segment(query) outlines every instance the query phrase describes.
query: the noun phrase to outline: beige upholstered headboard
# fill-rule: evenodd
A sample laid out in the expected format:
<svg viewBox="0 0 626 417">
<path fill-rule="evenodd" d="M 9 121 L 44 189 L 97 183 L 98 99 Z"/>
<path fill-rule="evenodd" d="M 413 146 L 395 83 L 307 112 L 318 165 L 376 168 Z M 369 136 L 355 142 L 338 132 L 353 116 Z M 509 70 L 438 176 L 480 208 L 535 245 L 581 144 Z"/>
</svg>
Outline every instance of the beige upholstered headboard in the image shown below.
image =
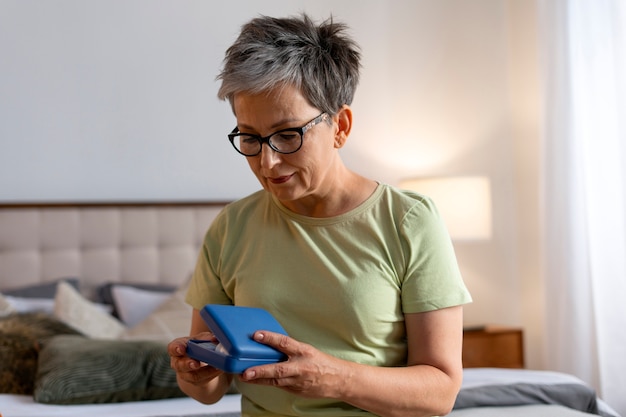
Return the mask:
<svg viewBox="0 0 626 417">
<path fill-rule="evenodd" d="M 81 288 L 87 291 L 104 282 L 158 283 L 176 285 L 185 281 L 192 272 L 204 234 L 212 221 L 226 203 L 220 202 L 201 203 L 39 204 L 0 204 L 0 290 L 51 281 L 67 277 L 80 278 Z"/>
</svg>

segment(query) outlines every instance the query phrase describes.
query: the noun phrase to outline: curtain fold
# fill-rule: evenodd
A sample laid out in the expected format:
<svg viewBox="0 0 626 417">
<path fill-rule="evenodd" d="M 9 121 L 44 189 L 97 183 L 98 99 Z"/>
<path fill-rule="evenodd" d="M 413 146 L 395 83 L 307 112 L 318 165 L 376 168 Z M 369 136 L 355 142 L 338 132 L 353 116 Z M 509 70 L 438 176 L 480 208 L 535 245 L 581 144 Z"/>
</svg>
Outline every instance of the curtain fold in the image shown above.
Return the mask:
<svg viewBox="0 0 626 417">
<path fill-rule="evenodd" d="M 539 7 L 543 58 L 545 102 L 545 123 L 543 147 L 543 197 L 545 252 L 544 270 L 546 275 L 546 355 L 548 367 L 575 374 L 595 387 L 601 396 L 622 415 L 626 415 L 626 37 L 626 8 L 621 0 L 542 0 Z"/>
</svg>

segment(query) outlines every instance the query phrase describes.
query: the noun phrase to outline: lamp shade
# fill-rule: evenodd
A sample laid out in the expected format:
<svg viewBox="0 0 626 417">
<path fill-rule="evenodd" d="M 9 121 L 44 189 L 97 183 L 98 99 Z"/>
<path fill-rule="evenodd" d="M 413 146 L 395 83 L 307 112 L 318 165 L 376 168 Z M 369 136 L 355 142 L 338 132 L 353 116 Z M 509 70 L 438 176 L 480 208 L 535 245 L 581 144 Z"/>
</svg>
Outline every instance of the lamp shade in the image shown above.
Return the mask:
<svg viewBox="0 0 626 417">
<path fill-rule="evenodd" d="M 491 238 L 491 199 L 490 182 L 487 177 L 477 176 L 470 177 L 440 177 L 408 179 L 400 182 L 399 187 L 426 195 L 434 201 L 446 224 L 452 240 L 483 240 Z"/>
</svg>

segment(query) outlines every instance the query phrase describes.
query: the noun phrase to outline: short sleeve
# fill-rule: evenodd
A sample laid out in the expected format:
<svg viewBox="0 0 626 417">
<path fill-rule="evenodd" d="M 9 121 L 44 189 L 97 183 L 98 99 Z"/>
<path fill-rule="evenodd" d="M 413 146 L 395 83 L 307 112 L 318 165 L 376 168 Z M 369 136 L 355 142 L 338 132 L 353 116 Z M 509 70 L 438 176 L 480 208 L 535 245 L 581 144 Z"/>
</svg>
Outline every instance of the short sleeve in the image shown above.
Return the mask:
<svg viewBox="0 0 626 417">
<path fill-rule="evenodd" d="M 406 271 L 402 286 L 402 303 L 404 313 L 410 313 L 423 312 L 465 304 L 471 302 L 471 297 L 463 281 L 458 265 L 453 246 L 444 222 L 434 204 L 429 198 L 421 196 L 405 216 L 402 223 L 402 232 L 406 247 Z"/>
</svg>

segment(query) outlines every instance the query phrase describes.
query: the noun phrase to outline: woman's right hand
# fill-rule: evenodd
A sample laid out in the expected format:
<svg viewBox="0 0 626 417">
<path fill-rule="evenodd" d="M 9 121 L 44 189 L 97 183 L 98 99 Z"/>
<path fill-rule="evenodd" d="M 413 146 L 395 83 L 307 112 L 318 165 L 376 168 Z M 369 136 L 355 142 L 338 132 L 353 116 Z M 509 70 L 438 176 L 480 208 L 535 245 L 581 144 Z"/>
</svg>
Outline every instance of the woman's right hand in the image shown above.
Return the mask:
<svg viewBox="0 0 626 417">
<path fill-rule="evenodd" d="M 232 379 L 222 371 L 197 360 L 191 358 L 187 355 L 186 350 L 188 341 L 192 339 L 197 340 L 205 340 L 217 343 L 217 340 L 212 332 L 204 332 L 192 337 L 182 337 L 175 339 L 168 344 L 167 350 L 170 357 L 170 364 L 173 370 L 176 372 L 178 384 L 183 392 L 201 402 L 209 404 L 215 402 L 221 398 L 228 388 Z"/>
</svg>

